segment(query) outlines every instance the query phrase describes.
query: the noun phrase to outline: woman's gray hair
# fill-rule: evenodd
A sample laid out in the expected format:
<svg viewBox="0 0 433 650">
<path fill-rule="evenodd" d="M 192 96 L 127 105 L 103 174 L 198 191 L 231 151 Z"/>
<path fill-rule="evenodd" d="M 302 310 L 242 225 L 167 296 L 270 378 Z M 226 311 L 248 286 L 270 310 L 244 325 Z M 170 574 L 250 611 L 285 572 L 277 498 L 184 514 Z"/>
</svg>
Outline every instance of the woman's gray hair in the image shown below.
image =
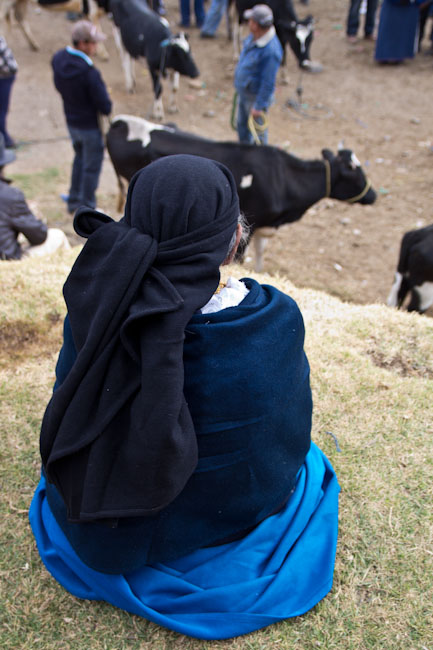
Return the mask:
<svg viewBox="0 0 433 650">
<path fill-rule="evenodd" d="M 246 246 L 249 240 L 250 234 L 250 226 L 247 221 L 243 213 L 240 213 L 238 217 L 238 225 L 240 225 L 242 230 L 241 237 L 239 244 L 239 250 L 243 250 Z M 230 257 L 234 247 L 236 245 L 237 231 L 237 227 L 234 232 L 231 240 L 229 245 L 227 257 Z"/>
</svg>

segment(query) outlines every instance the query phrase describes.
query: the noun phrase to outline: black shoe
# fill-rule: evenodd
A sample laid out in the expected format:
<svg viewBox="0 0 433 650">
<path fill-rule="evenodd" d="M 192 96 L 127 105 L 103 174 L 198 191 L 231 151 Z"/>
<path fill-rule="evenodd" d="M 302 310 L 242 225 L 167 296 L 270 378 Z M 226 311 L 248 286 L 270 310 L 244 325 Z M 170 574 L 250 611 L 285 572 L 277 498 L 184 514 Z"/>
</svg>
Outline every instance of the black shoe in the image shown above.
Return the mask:
<svg viewBox="0 0 433 650">
<path fill-rule="evenodd" d="M 200 34 L 200 38 L 205 39 L 213 39 L 215 38 L 215 34 L 205 33 L 207 32 L 201 32 Z"/>
</svg>

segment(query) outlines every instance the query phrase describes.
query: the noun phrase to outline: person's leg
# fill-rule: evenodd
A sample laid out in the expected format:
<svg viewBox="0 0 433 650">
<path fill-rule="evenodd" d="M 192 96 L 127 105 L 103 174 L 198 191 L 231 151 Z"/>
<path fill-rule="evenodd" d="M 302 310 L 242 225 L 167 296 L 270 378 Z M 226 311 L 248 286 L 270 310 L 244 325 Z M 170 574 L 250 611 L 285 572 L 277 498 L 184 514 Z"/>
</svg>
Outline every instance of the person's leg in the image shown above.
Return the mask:
<svg viewBox="0 0 433 650">
<path fill-rule="evenodd" d="M 350 0 L 350 5 L 347 20 L 347 26 L 346 30 L 347 36 L 352 37 L 356 36 L 358 31 L 359 25 L 359 15 L 361 0 Z"/>
<path fill-rule="evenodd" d="M 68 212 L 73 213 L 82 203 L 82 190 L 83 168 L 83 153 L 82 134 L 81 130 L 68 127 L 74 151 L 74 158 L 72 166 L 70 186 L 67 200 Z"/>
<path fill-rule="evenodd" d="M 0 132 L 3 134 L 6 147 L 11 147 L 15 144 L 13 140 L 7 131 L 6 125 L 7 115 L 8 112 L 12 85 L 15 79 L 15 76 L 4 78 L 5 79 L 0 79 Z"/>
<path fill-rule="evenodd" d="M 201 32 L 201 36 L 214 36 L 217 30 L 221 20 L 227 8 L 227 0 L 212 0 L 210 7 L 205 17 Z"/>
<path fill-rule="evenodd" d="M 92 130 L 86 132 L 83 142 L 83 169 L 82 192 L 82 204 L 92 208 L 96 208 L 96 198 L 95 193 L 98 186 L 100 174 L 102 167 L 104 149 L 104 145 L 102 135 L 99 130 Z"/>
<path fill-rule="evenodd" d="M 237 126 L 238 138 L 240 142 L 252 144 L 253 142 L 253 138 L 248 126 L 248 121 L 250 112 L 253 105 L 253 99 L 250 98 L 244 95 L 238 94 L 237 103 Z"/>
<path fill-rule="evenodd" d="M 262 132 L 258 134 L 258 137 L 262 145 L 263 144 L 268 144 L 268 128 L 266 128 L 265 131 Z M 259 122 L 260 124 L 260 119 Z"/>
<path fill-rule="evenodd" d="M 190 25 L 190 0 L 180 0 L 180 13 L 181 15 L 180 26 L 187 27 L 191 26 Z"/>
<path fill-rule="evenodd" d="M 365 20 L 364 33 L 367 38 L 372 36 L 375 28 L 375 20 L 378 2 L 378 0 L 368 0 L 367 6 L 367 10 Z"/>
<path fill-rule="evenodd" d="M 165 5 L 163 0 L 153 0 L 152 3 L 152 9 L 161 16 L 165 15 L 166 13 Z"/>
<path fill-rule="evenodd" d="M 196 23 L 196 27 L 201 28 L 202 26 L 205 18 L 204 1 L 205 0 L 194 0 L 194 10 Z"/>
</svg>

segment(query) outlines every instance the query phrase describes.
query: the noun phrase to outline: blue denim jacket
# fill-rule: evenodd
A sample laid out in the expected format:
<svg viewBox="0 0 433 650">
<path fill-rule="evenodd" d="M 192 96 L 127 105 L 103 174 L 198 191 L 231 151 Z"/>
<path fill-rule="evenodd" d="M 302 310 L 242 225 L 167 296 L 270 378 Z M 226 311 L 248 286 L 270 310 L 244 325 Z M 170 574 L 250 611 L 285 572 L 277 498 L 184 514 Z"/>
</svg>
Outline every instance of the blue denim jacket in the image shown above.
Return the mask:
<svg viewBox="0 0 433 650">
<path fill-rule="evenodd" d="M 256 97 L 254 107 L 257 110 L 266 110 L 271 103 L 274 91 L 277 72 L 282 60 L 283 51 L 279 39 L 274 33 L 273 37 L 263 46 L 261 44 L 263 37 L 255 42 L 250 34 L 245 40 L 238 64 L 236 68 L 234 81 L 235 89 L 240 93 L 247 93 Z"/>
</svg>

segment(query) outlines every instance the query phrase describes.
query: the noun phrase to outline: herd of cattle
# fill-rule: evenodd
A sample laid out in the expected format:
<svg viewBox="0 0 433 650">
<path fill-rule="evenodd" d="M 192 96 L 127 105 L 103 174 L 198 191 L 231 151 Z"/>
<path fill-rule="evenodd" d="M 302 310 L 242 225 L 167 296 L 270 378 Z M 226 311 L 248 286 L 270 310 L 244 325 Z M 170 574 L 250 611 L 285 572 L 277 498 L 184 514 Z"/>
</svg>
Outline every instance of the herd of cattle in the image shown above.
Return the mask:
<svg viewBox="0 0 433 650">
<path fill-rule="evenodd" d="M 323 149 L 321 160 L 301 160 L 276 147 L 212 141 L 180 130 L 175 126 L 152 123 L 136 116 L 120 115 L 113 120 L 107 135 L 107 148 L 118 178 L 120 193 L 124 194 L 123 178 L 128 182 L 137 170 L 160 157 L 180 153 L 187 153 L 214 159 L 225 164 L 234 173 L 241 205 L 256 243 L 256 270 L 261 270 L 263 246 L 266 237 L 281 225 L 298 220 L 310 206 L 325 197 L 354 203 L 371 204 L 376 200 L 376 194 L 353 152 L 345 148 L 334 154 L 329 149 Z M 111 14 L 115 39 L 120 53 L 127 89 L 132 92 L 134 85 L 132 59 L 145 58 L 153 81 L 154 94 L 153 117 L 163 119 L 161 80 L 170 72 L 171 78 L 170 112 L 177 110 L 175 98 L 179 74 L 194 78 L 200 75 L 185 34 L 172 34 L 167 21 L 152 11 L 144 0 L 69 0 L 63 3 L 52 0 L 37 0 L 43 8 L 79 11 L 96 21 L 100 10 Z M 401 307 L 407 295 L 411 293 L 408 310 L 424 313 L 433 303 L 433 225 L 404 234 L 395 280 L 388 299 L 388 305 Z M 313 36 L 313 20 L 311 16 L 302 21 L 297 17 L 291 0 L 265 0 L 273 10 L 277 34 L 284 48 L 289 45 L 301 68 L 308 69 L 311 64 L 310 49 Z M 12 12 L 33 48 L 38 48 L 25 15 L 29 0 L 0 0 L 0 20 L 8 17 Z M 240 24 L 244 10 L 256 4 L 257 0 L 229 0 L 229 7 L 236 8 Z"/>
</svg>

